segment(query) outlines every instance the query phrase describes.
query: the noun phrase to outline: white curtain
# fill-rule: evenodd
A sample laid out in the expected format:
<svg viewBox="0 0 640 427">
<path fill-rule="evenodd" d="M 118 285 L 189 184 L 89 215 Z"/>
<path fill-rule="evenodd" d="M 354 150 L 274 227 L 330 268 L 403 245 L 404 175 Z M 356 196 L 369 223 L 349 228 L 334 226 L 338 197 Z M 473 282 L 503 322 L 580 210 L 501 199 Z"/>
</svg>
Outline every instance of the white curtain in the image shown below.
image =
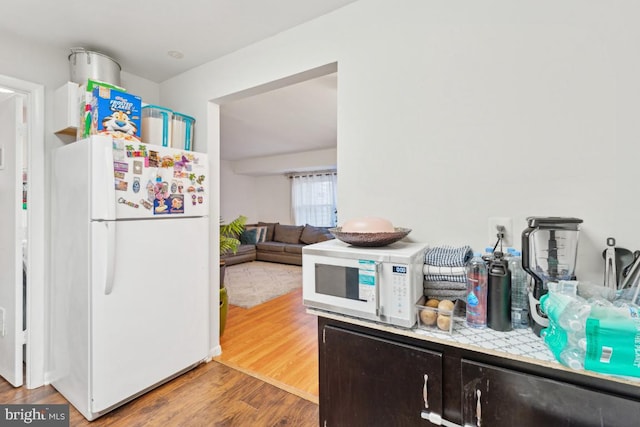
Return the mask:
<svg viewBox="0 0 640 427">
<path fill-rule="evenodd" d="M 296 225 L 302 225 L 309 224 L 314 226 L 335 227 L 337 224 L 337 174 L 334 170 L 327 172 L 317 172 L 301 174 L 293 174 L 289 175 L 291 180 L 292 200 L 292 213 Z"/>
</svg>

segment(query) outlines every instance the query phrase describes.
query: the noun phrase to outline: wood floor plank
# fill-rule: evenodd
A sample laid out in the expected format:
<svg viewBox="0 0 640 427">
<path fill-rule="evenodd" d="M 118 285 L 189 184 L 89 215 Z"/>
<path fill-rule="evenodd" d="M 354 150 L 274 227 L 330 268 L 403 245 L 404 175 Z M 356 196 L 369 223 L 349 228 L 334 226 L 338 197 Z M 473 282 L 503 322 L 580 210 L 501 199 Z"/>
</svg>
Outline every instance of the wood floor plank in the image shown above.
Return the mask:
<svg viewBox="0 0 640 427">
<path fill-rule="evenodd" d="M 229 307 L 225 330 L 221 339 L 222 353 L 215 360 L 241 370 L 273 384 L 284 385 L 293 393 L 318 403 L 318 367 L 317 322 L 316 317 L 307 313 L 302 303 L 302 290 L 298 289 L 289 293 L 249 309 L 233 306 Z"/>
<path fill-rule="evenodd" d="M 106 426 L 121 427 L 161 427 L 262 426 L 266 427 L 287 425 L 305 427 L 318 426 L 318 405 L 279 388 L 217 362 L 213 361 L 202 365 L 149 392 L 103 416 L 92 422 L 87 421 L 74 407 L 70 405 L 70 427 L 102 427 Z M 44 386 L 30 391 L 23 387 L 15 389 L 4 380 L 0 380 L 0 402 L 5 403 L 60 404 L 69 403 L 51 386 Z"/>
</svg>

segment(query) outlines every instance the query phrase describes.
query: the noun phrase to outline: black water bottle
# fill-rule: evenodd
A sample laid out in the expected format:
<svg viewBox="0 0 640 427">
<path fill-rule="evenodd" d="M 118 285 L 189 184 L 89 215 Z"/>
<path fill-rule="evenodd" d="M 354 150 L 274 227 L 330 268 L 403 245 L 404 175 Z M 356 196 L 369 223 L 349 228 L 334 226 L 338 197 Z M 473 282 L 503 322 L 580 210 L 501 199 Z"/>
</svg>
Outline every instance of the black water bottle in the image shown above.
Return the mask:
<svg viewBox="0 0 640 427">
<path fill-rule="evenodd" d="M 498 331 L 509 331 L 512 329 L 511 320 L 511 273 L 508 268 L 508 264 L 501 252 L 495 252 L 494 257 L 489 266 L 488 277 L 487 316 L 487 326 L 492 329 Z"/>
</svg>

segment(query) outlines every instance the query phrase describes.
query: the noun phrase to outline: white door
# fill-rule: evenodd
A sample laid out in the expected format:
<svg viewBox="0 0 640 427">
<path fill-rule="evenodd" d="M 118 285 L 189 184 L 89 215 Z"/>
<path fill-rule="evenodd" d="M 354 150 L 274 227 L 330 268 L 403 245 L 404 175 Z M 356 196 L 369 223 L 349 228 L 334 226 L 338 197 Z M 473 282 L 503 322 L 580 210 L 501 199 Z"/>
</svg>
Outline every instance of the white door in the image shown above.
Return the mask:
<svg viewBox="0 0 640 427">
<path fill-rule="evenodd" d="M 24 235 L 22 204 L 22 166 L 23 162 L 22 131 L 23 103 L 20 95 L 10 95 L 0 101 L 0 201 L 0 281 L 0 375 L 15 387 L 23 385 L 23 346 L 25 339 L 23 320 L 23 267 L 22 242 Z"/>
</svg>

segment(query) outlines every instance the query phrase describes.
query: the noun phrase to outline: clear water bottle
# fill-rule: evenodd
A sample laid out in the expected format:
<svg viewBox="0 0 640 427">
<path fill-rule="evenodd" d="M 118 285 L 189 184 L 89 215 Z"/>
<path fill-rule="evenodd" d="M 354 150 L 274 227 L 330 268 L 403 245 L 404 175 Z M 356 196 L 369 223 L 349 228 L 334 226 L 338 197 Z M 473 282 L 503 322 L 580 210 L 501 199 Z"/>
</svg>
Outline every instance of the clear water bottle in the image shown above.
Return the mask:
<svg viewBox="0 0 640 427">
<path fill-rule="evenodd" d="M 527 274 L 522 267 L 521 256 L 521 252 L 513 249 L 509 262 L 508 267 L 511 272 L 511 315 L 512 327 L 515 329 L 528 328 L 528 313 L 529 309 L 528 298 Z"/>
<path fill-rule="evenodd" d="M 578 297 L 574 301 L 568 304 L 560 314 L 559 319 L 559 326 L 565 330 L 569 334 L 584 334 L 586 327 L 586 321 L 591 312 L 591 307 L 588 302 Z"/>
<path fill-rule="evenodd" d="M 480 253 L 475 253 L 474 256 L 466 266 L 467 280 L 466 322 L 468 326 L 476 328 L 482 328 L 486 327 L 487 321 L 487 266 Z"/>
<path fill-rule="evenodd" d="M 585 353 L 580 349 L 567 346 L 560 354 L 560 359 L 561 363 L 570 368 L 576 370 L 584 370 Z"/>
</svg>

